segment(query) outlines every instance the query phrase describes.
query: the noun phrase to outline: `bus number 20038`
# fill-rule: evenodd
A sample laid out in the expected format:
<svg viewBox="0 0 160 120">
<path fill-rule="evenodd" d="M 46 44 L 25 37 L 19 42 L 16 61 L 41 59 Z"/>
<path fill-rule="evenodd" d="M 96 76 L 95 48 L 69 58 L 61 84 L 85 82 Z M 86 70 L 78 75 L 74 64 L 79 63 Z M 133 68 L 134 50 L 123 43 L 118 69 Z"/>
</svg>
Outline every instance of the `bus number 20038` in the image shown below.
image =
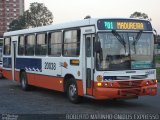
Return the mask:
<svg viewBox="0 0 160 120">
<path fill-rule="evenodd" d="M 56 63 L 46 62 L 44 63 L 45 65 L 44 69 L 55 70 L 56 70 Z"/>
</svg>

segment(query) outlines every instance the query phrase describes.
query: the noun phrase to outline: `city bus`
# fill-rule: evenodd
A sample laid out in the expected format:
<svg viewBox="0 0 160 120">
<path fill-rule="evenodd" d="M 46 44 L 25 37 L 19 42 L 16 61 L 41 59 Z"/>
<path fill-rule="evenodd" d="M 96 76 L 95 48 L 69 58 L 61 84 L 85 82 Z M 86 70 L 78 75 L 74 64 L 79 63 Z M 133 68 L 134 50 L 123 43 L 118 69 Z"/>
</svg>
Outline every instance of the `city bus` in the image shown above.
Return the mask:
<svg viewBox="0 0 160 120">
<path fill-rule="evenodd" d="M 27 90 L 34 86 L 58 91 L 65 92 L 71 102 L 76 103 L 80 102 L 83 97 L 93 98 L 97 100 L 112 99 L 130 99 L 148 95 L 153 96 L 157 95 L 157 87 L 156 72 L 154 60 L 154 42 L 152 24 L 147 20 L 123 18 L 90 18 L 77 21 L 63 23 L 21 30 L 4 33 L 3 67 L 3 75 L 10 80 L 13 80 L 19 82 L 23 90 Z"/>
</svg>

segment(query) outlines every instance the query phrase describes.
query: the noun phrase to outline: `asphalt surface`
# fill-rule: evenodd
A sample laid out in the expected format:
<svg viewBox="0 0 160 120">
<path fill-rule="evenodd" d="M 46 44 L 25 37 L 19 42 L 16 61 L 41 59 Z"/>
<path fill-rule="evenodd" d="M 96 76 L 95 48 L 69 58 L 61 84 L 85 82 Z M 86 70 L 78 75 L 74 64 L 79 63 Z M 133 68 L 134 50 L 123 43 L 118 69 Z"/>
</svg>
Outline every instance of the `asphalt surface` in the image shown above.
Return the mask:
<svg viewBox="0 0 160 120">
<path fill-rule="evenodd" d="M 159 114 L 160 112 L 160 88 L 158 88 L 158 94 L 155 96 L 151 96 L 139 97 L 138 99 L 126 100 L 117 100 L 119 101 L 107 100 L 99 101 L 85 98 L 82 103 L 78 104 L 74 104 L 70 103 L 64 93 L 48 90 L 39 88 L 35 88 L 31 91 L 23 91 L 18 83 L 4 79 L 0 79 L 0 114 L 63 114 L 76 113 L 101 114 L 124 113 L 128 114 L 133 113 L 150 113 Z"/>
</svg>

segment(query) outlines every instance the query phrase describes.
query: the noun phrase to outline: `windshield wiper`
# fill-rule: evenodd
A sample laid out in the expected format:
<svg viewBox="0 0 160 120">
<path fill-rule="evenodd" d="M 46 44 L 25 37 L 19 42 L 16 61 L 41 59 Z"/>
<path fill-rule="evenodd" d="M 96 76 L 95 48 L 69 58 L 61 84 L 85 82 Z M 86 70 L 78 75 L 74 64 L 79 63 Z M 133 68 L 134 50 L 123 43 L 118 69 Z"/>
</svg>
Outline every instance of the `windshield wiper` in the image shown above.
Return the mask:
<svg viewBox="0 0 160 120">
<path fill-rule="evenodd" d="M 141 29 L 137 34 L 137 35 L 134 40 L 132 44 L 133 45 L 135 46 L 140 38 L 142 34 L 143 31 Z"/>
<path fill-rule="evenodd" d="M 134 47 L 135 55 L 136 53 L 136 45 L 139 40 L 141 36 L 143 31 L 141 29 L 137 34 L 137 35 L 134 40 L 132 44 Z"/>
<path fill-rule="evenodd" d="M 113 30 L 112 29 L 112 33 L 123 46 L 124 46 L 125 52 L 126 54 L 126 41 L 125 43 L 124 38 L 121 37 L 117 31 Z"/>
</svg>

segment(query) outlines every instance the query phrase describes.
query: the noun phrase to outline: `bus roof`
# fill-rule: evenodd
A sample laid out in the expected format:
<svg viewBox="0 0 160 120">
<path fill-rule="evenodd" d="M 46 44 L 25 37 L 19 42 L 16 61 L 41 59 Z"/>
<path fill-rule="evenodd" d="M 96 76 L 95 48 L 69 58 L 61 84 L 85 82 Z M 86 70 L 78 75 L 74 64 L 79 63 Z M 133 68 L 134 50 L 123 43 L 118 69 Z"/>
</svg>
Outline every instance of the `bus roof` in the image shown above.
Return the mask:
<svg viewBox="0 0 160 120">
<path fill-rule="evenodd" d="M 94 25 L 97 24 L 97 20 L 102 19 L 116 19 L 114 20 L 119 19 L 130 20 L 149 21 L 147 20 L 141 19 L 125 18 L 92 18 L 88 19 L 85 19 L 76 21 L 72 21 L 64 23 L 57 24 L 53 24 L 45 26 L 38 27 L 25 29 L 21 30 L 12 31 L 4 33 L 4 37 L 10 36 L 14 36 L 24 34 L 34 33 L 46 31 L 51 31 L 63 29 L 70 28 L 74 28 L 84 26 Z"/>
</svg>

